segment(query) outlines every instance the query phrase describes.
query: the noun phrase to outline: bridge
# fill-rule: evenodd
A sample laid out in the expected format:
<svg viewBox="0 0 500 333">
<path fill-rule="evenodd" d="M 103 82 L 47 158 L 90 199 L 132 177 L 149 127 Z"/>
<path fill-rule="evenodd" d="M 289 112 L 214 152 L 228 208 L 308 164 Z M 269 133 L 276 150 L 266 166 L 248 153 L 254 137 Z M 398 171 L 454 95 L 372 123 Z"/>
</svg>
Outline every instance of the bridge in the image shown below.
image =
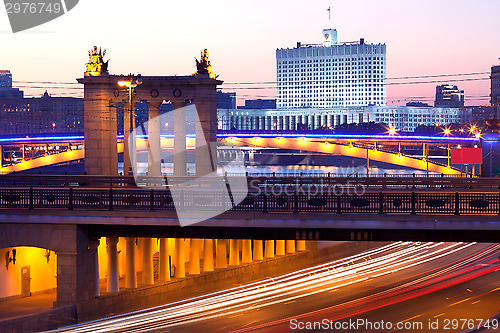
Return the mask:
<svg viewBox="0 0 500 333">
<path fill-rule="evenodd" d="M 306 241 L 330 240 L 371 241 L 411 240 L 416 241 L 471 241 L 500 242 L 500 184 L 498 178 L 449 177 L 461 173 L 447 163 L 440 163 L 431 157 L 448 158 L 449 146 L 469 146 L 481 143 L 470 138 L 382 136 L 344 136 L 325 133 L 271 132 L 217 132 L 216 87 L 223 82 L 216 80 L 206 59 L 194 76 L 135 76 L 110 75 L 100 53 L 94 47 L 84 77 L 77 80 L 84 85 L 84 135 L 0 139 L 0 172 L 9 174 L 0 175 L 0 238 L 6 270 L 0 272 L 11 281 L 7 296 L 16 296 L 21 272 L 25 282 L 32 279 L 26 275 L 30 265 L 38 264 L 46 288 L 57 288 L 57 306 L 76 304 L 80 307 L 94 308 L 100 301 L 100 278 L 106 276 L 106 291 L 111 295 L 124 289 L 136 292 L 139 271 L 142 286 L 155 285 L 154 262 L 158 268 L 158 281 L 167 282 L 174 276 L 182 287 L 188 276 L 306 250 Z M 235 174 L 224 173 L 217 177 L 217 159 L 214 143 L 236 150 L 282 149 L 340 155 L 395 164 L 436 173 L 436 177 L 339 177 L 329 174 L 323 177 Z M 12 172 L 62 163 L 85 158 L 87 175 L 31 176 Z M 147 103 L 149 108 L 147 132 L 134 138 L 134 98 Z M 165 101 L 172 103 L 175 109 L 174 134 L 160 135 L 159 106 Z M 147 152 L 148 161 L 147 177 L 129 177 L 137 167 L 136 152 Z M 162 149 L 173 149 L 173 176 L 161 174 Z M 195 103 L 198 114 L 194 136 L 187 133 L 186 107 Z M 115 108 L 120 102 L 131 112 L 124 112 L 125 138 L 118 137 Z M 194 211 L 206 217 L 202 222 L 183 227 L 179 223 L 181 213 Z M 195 148 L 196 177 L 188 176 L 186 158 L 189 147 Z M 246 178 L 248 190 L 240 193 L 229 186 L 235 178 Z M 118 154 L 124 152 L 124 176 L 118 176 Z M 120 276 L 125 277 L 124 286 L 120 286 Z M 187 187 L 194 179 L 197 185 Z M 432 147 L 437 156 L 429 154 Z"/>
<path fill-rule="evenodd" d="M 218 134 L 219 159 L 223 158 L 224 148 L 232 148 L 237 147 L 249 152 L 259 149 L 282 149 L 351 157 L 381 162 L 442 174 L 453 175 L 460 175 L 464 173 L 449 164 L 449 147 L 474 145 L 479 143 L 477 139 L 465 137 L 421 136 L 367 135 L 352 135 L 313 133 L 283 132 L 269 131 L 256 133 L 232 132 L 223 132 Z M 85 141 L 83 135 L 54 135 L 23 138 L 6 138 L 0 139 L 0 174 L 16 172 L 84 159 L 85 155 Z M 161 149 L 174 149 L 174 135 L 163 134 L 160 138 Z M 138 151 L 146 151 L 148 136 L 138 136 L 136 142 Z M 187 135 L 186 146 L 190 149 L 195 148 L 195 135 Z M 124 149 L 123 136 L 117 136 L 117 152 L 122 153 Z M 440 162 L 436 159 L 446 159 L 447 163 Z M 434 156 L 430 156 L 430 152 L 434 152 Z"/>
</svg>

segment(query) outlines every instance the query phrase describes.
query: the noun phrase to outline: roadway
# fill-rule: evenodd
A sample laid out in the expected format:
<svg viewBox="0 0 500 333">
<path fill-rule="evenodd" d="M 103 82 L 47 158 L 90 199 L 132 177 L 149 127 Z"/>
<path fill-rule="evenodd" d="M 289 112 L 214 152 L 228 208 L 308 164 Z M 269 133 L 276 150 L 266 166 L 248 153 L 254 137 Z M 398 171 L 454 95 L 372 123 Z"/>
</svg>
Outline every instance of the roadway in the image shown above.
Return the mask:
<svg viewBox="0 0 500 333">
<path fill-rule="evenodd" d="M 320 322 L 325 319 L 334 321 L 332 325 L 351 320 L 363 319 L 375 323 L 384 320 L 386 328 L 378 329 L 360 326 L 342 331 L 349 332 L 389 332 L 397 330 L 387 328 L 387 321 L 392 323 L 403 322 L 413 326 L 405 332 L 460 332 L 467 328 L 467 324 L 452 322 L 453 319 L 486 319 L 498 313 L 498 298 L 500 294 L 500 244 L 454 243 L 411 243 L 398 242 L 345 258 L 277 277 L 155 308 L 62 329 L 59 332 L 163 332 L 167 331 L 190 332 L 224 331 L 229 332 L 286 332 L 311 322 Z M 438 325 L 437 329 L 428 329 L 429 324 Z M 449 319 L 449 329 L 444 328 Z"/>
</svg>

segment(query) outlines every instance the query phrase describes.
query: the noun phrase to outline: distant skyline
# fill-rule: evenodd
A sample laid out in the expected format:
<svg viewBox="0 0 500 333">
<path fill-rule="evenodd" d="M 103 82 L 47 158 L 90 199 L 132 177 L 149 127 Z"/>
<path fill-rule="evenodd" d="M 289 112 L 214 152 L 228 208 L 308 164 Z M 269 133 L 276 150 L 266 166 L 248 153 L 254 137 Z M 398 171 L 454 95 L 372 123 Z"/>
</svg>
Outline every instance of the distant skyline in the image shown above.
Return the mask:
<svg viewBox="0 0 500 333">
<path fill-rule="evenodd" d="M 270 88 L 246 90 L 231 83 L 276 81 L 275 48 L 295 47 L 296 42 L 320 43 L 322 29 L 330 26 L 337 29 L 339 42 L 354 41 L 363 38 L 369 43 L 387 43 L 387 78 L 415 76 L 483 72 L 489 72 L 492 65 L 499 65 L 500 47 L 497 41 L 500 22 L 497 18 L 500 7 L 500 1 L 432 0 L 411 1 L 407 0 L 321 0 L 312 2 L 296 1 L 261 1 L 243 2 L 226 0 L 209 2 L 196 0 L 184 2 L 146 1 L 138 2 L 85 0 L 65 15 L 53 21 L 21 33 L 12 34 L 6 13 L 0 13 L 0 38 L 2 45 L 0 69 L 10 69 L 13 74 L 14 86 L 24 90 L 28 96 L 40 96 L 46 88 L 53 96 L 83 96 L 83 90 L 75 89 L 79 85 L 66 85 L 74 89 L 55 89 L 48 84 L 20 83 L 25 81 L 46 82 L 76 82 L 76 78 L 82 76 L 88 59 L 87 52 L 94 44 L 106 48 L 110 74 L 140 73 L 144 75 L 190 75 L 195 69 L 194 57 L 198 57 L 201 50 L 207 47 L 215 73 L 226 82 L 224 91 L 236 91 L 240 105 L 243 99 L 274 97 L 276 92 L 272 85 L 253 85 Z M 432 78 L 432 83 L 413 85 L 387 85 L 387 105 L 403 105 L 410 99 L 433 103 L 436 85 L 450 83 L 465 91 L 466 105 L 489 105 L 490 80 L 455 81 Z M 331 7 L 331 25 L 328 21 L 327 7 Z M 487 78 L 487 73 L 469 78 Z"/>
</svg>

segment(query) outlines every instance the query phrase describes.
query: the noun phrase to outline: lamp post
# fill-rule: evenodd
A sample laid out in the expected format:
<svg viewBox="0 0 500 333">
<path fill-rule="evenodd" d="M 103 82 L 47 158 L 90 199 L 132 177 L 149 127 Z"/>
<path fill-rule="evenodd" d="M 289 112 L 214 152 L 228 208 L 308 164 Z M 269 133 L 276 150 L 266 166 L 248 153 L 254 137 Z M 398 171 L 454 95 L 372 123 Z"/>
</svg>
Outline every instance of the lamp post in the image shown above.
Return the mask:
<svg viewBox="0 0 500 333">
<path fill-rule="evenodd" d="M 128 89 L 129 97 L 130 115 L 128 131 L 126 129 L 126 125 L 124 121 L 124 175 L 133 176 L 133 166 L 135 166 L 136 159 L 135 152 L 135 138 L 132 134 L 135 128 L 135 122 L 133 100 L 133 91 L 138 85 L 142 84 L 142 80 L 140 74 L 136 78 L 134 75 L 130 74 L 127 80 L 118 81 L 118 85 L 121 87 L 127 87 Z M 124 119 L 125 121 L 125 109 L 124 111 Z"/>
</svg>

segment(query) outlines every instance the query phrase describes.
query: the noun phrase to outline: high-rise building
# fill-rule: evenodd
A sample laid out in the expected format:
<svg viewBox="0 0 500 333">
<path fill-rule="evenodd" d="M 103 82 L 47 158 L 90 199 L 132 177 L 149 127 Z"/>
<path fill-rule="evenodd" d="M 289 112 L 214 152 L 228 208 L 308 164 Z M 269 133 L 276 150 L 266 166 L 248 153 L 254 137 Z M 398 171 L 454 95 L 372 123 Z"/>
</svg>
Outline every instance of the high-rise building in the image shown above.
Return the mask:
<svg viewBox="0 0 500 333">
<path fill-rule="evenodd" d="M 497 118 L 500 118 L 500 65 L 498 66 L 493 66 L 491 69 L 491 104 L 495 109 Z"/>
<path fill-rule="evenodd" d="M 322 36 L 323 44 L 304 44 L 298 43 L 296 48 L 276 49 L 277 75 L 277 109 L 283 109 L 311 107 L 318 108 L 329 108 L 337 106 L 362 106 L 373 105 L 380 106 L 386 104 L 386 44 L 366 44 L 363 38 L 359 42 L 337 43 L 337 31 L 333 29 L 325 29 Z"/>
<path fill-rule="evenodd" d="M 236 107 L 236 93 L 234 92 L 228 92 L 226 93 L 221 91 L 217 91 L 217 108 L 224 109 L 235 109 Z"/>
<path fill-rule="evenodd" d="M 311 108 L 279 109 L 251 109 L 239 110 L 218 109 L 219 129 L 224 130 L 276 130 L 291 131 L 307 129 L 312 130 L 327 126 L 336 127 L 340 125 L 355 123 L 359 124 L 372 122 L 383 123 L 402 131 L 412 132 L 420 125 L 435 125 L 444 126 L 460 122 L 463 109 L 456 108 L 415 107 L 401 106 L 350 106 L 346 107 L 322 108 L 315 107 Z"/>
<path fill-rule="evenodd" d="M 0 89 L 8 88 L 12 88 L 12 75 L 10 71 L 11 70 L 0 70 Z"/>
<path fill-rule="evenodd" d="M 40 98 L 18 98 L 6 99 L 0 98 L 0 135 L 7 135 L 17 134 L 19 135 L 49 133 L 60 133 L 83 132 L 83 99 L 79 98 L 65 97 L 51 97 L 46 91 Z"/>
<path fill-rule="evenodd" d="M 464 107 L 464 90 L 459 90 L 457 86 L 450 85 L 441 85 L 436 87 L 435 103 L 434 107 L 454 107 L 452 108 L 460 107 Z"/>
<path fill-rule="evenodd" d="M 23 98 L 23 92 L 16 88 L 12 88 L 12 75 L 10 70 L 0 70 L 0 99 L 2 99 L 4 104 L 7 102 L 4 100 L 9 100 Z M 8 101 L 7 104 L 11 104 L 11 101 Z"/>
<path fill-rule="evenodd" d="M 243 106 L 239 106 L 238 109 L 275 109 L 276 107 L 276 99 L 256 99 L 254 100 L 245 100 L 245 105 Z"/>
</svg>

